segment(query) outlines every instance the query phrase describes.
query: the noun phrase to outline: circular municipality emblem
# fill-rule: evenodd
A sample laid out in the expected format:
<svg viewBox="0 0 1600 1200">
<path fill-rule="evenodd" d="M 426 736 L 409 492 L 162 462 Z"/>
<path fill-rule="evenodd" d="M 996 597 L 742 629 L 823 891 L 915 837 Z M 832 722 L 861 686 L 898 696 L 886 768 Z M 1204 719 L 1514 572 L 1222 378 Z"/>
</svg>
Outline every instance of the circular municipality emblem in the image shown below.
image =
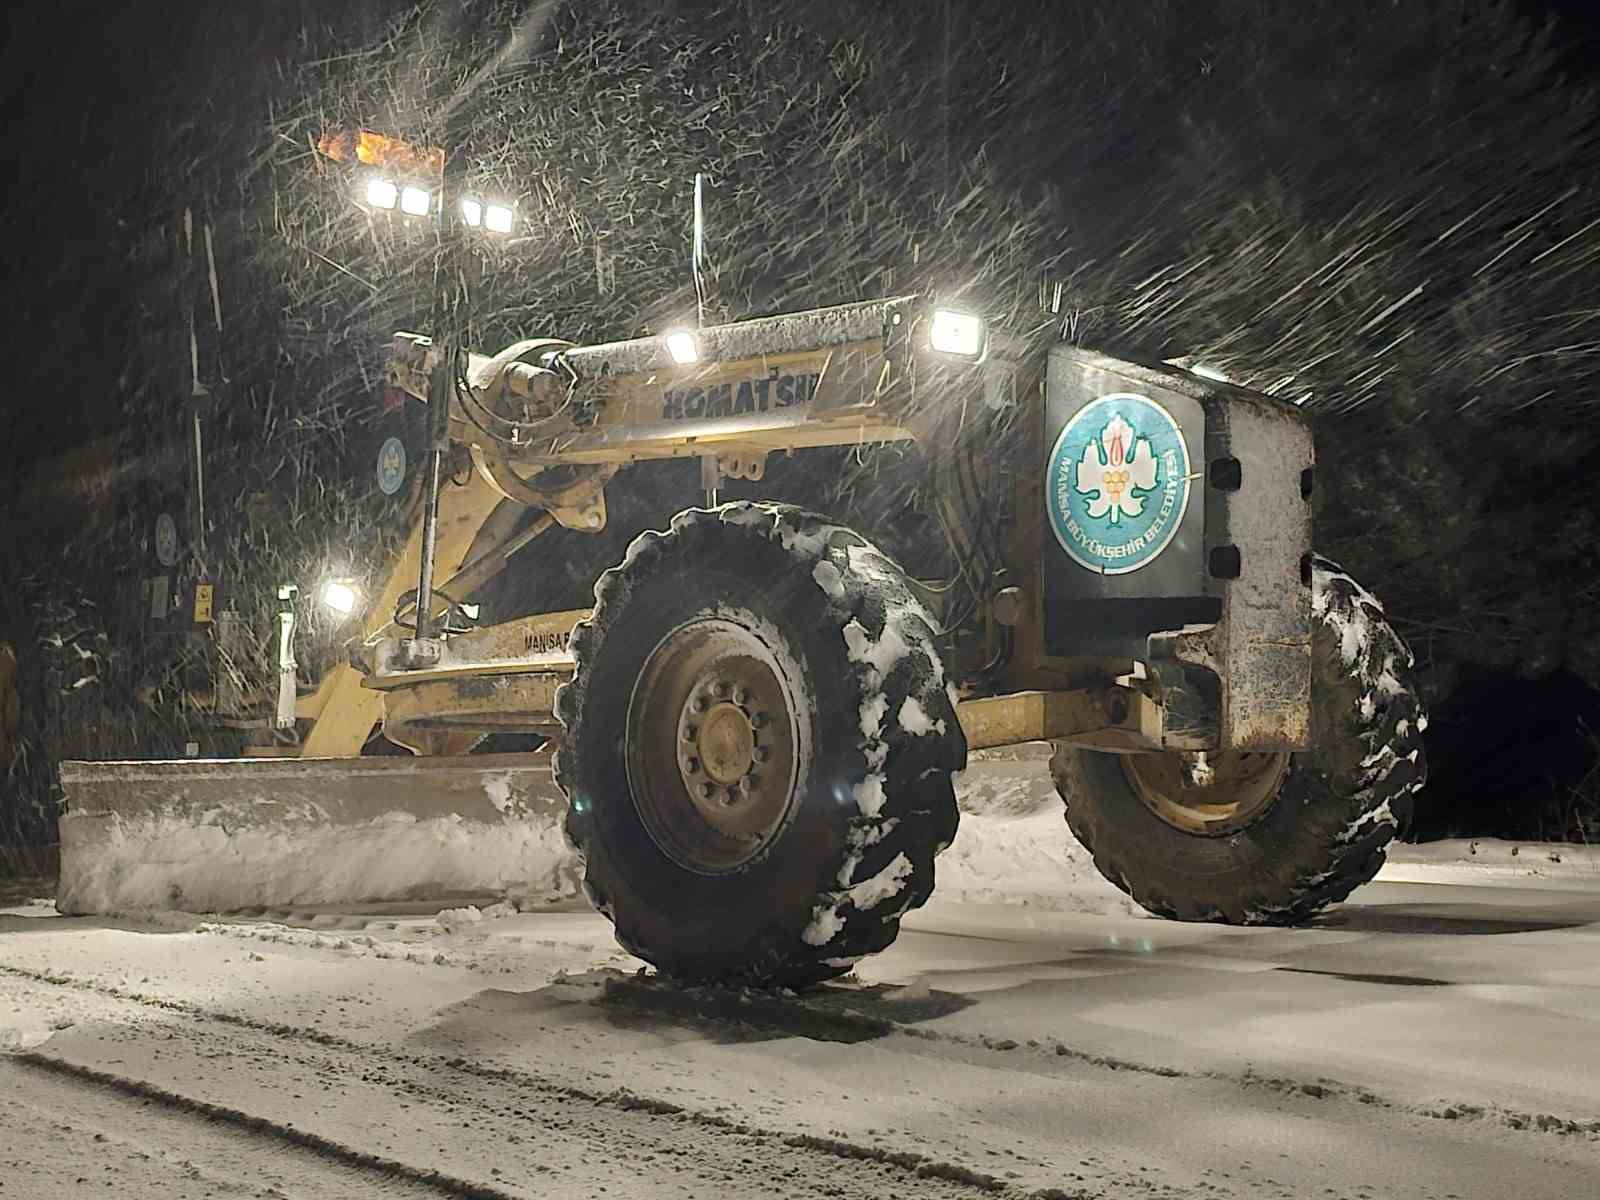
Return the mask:
<svg viewBox="0 0 1600 1200">
<path fill-rule="evenodd" d="M 404 480 L 407 462 L 405 448 L 399 438 L 391 436 L 381 446 L 377 461 L 377 478 L 380 489 L 385 496 L 392 496 L 398 492 Z"/>
<path fill-rule="evenodd" d="M 1100 397 L 1078 411 L 1060 433 L 1049 456 L 1045 480 L 1046 506 L 1055 538 L 1070 557 L 1089 570 L 1108 575 L 1128 573 L 1149 564 L 1169 545 L 1184 516 L 1190 493 L 1190 458 L 1181 430 L 1169 411 L 1148 397 L 1130 393 L 1114 393 Z"/>
<path fill-rule="evenodd" d="M 178 533 L 174 519 L 169 513 L 163 512 L 158 515 L 154 530 L 154 549 L 158 562 L 163 566 L 172 566 L 176 563 L 178 552 Z"/>
</svg>

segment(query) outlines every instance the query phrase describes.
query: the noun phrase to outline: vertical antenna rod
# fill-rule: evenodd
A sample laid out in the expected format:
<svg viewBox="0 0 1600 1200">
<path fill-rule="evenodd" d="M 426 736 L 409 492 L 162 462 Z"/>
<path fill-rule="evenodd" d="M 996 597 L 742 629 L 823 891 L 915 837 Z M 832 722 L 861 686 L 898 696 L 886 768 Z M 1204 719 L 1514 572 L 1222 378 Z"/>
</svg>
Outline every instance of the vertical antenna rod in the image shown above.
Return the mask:
<svg viewBox="0 0 1600 1200">
<path fill-rule="evenodd" d="M 704 214 L 703 199 L 704 173 L 697 172 L 694 177 L 693 204 L 692 271 L 697 299 L 697 327 L 704 327 L 705 291 L 702 272 L 704 256 Z"/>
</svg>

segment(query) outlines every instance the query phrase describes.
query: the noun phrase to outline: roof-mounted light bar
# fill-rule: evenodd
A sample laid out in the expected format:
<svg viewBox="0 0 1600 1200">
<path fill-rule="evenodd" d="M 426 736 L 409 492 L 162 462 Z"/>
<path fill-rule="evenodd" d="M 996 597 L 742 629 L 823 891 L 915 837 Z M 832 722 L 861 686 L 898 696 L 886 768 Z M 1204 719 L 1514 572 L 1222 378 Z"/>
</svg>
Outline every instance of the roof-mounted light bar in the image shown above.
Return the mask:
<svg viewBox="0 0 1600 1200">
<path fill-rule="evenodd" d="M 367 179 L 364 194 L 366 204 L 370 207 L 382 210 L 393 210 L 397 205 L 399 198 L 399 190 L 396 184 L 386 178 L 375 176 Z"/>
<path fill-rule="evenodd" d="M 460 207 L 462 220 L 471 228 L 484 230 L 492 234 L 507 235 L 512 233 L 515 226 L 515 208 L 511 205 L 486 201 L 474 196 L 469 196 L 462 199 Z"/>
</svg>

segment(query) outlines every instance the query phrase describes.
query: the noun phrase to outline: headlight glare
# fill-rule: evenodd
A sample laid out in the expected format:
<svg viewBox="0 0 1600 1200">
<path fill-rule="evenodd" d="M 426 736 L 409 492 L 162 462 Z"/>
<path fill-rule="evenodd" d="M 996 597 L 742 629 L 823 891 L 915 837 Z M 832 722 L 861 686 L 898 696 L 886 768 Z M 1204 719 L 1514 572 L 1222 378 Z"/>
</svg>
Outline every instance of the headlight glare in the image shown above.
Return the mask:
<svg viewBox="0 0 1600 1200">
<path fill-rule="evenodd" d="M 372 177 L 367 182 L 365 192 L 366 203 L 374 209 L 392 210 L 398 202 L 399 190 L 394 183 L 381 177 Z"/>
<path fill-rule="evenodd" d="M 346 617 L 355 612 L 359 602 L 359 594 L 354 584 L 341 580 L 329 580 L 322 586 L 321 599 L 326 607 L 338 616 Z"/>
<path fill-rule="evenodd" d="M 674 362 L 679 365 L 691 365 L 699 361 L 700 353 L 697 339 L 691 331 L 679 330 L 665 333 L 666 346 Z"/>
<path fill-rule="evenodd" d="M 509 206 L 490 203 L 486 208 L 484 214 L 484 226 L 490 232 L 500 234 L 511 234 L 514 224 L 514 209 Z"/>
<path fill-rule="evenodd" d="M 936 309 L 932 316 L 929 338 L 933 351 L 976 361 L 982 357 L 986 341 L 986 326 L 981 317 L 945 309 Z"/>
<path fill-rule="evenodd" d="M 412 216 L 427 216 L 432 209 L 432 196 L 425 188 L 409 185 L 402 189 L 400 196 L 400 206 L 403 212 Z"/>
</svg>

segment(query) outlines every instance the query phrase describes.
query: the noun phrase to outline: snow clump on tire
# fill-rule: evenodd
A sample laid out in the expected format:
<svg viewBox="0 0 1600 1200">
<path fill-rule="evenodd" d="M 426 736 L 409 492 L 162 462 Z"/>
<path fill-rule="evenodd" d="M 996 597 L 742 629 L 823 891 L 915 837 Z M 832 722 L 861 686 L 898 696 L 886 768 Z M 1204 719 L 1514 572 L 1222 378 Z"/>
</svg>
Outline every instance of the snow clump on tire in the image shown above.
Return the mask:
<svg viewBox="0 0 1600 1200">
<path fill-rule="evenodd" d="M 1414 795 L 1427 779 L 1423 734 L 1428 722 L 1410 676 L 1414 658 L 1375 597 L 1330 560 L 1314 556 L 1312 578 L 1313 749 L 1291 755 L 1276 798 L 1246 826 L 1214 836 L 1182 829 L 1159 816 L 1131 786 L 1120 758 L 1058 744 L 1051 765 L 1069 825 L 1105 877 L 1154 914 L 1177 920 L 1280 925 L 1302 922 L 1371 879 L 1385 862 L 1387 844 L 1410 823 Z"/>
</svg>

